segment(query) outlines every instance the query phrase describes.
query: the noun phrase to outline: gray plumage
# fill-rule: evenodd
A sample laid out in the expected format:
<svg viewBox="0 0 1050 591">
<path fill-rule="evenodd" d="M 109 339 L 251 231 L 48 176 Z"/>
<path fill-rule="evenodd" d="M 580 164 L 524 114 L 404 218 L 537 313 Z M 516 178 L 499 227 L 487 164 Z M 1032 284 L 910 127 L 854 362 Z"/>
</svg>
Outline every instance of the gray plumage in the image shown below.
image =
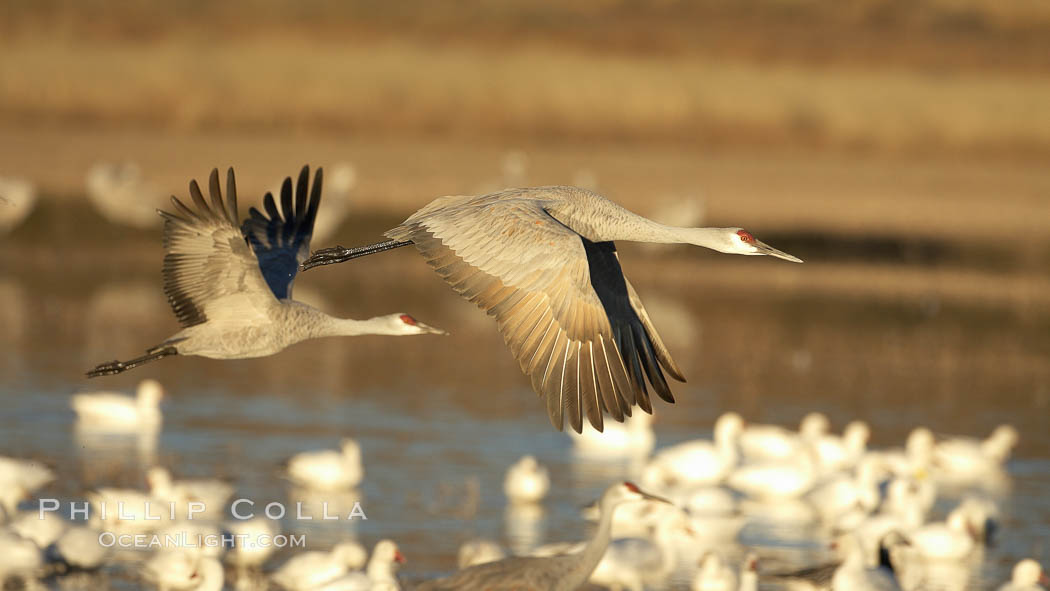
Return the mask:
<svg viewBox="0 0 1050 591">
<path fill-rule="evenodd" d="M 566 419 L 575 431 L 581 432 L 584 415 L 595 429 L 601 431 L 605 412 L 620 422 L 637 406 L 652 413 L 649 387 L 667 402 L 675 401 L 663 373 L 684 382 L 681 371 L 660 338 L 634 288 L 624 277 L 615 248 L 614 240 L 668 243 L 689 243 L 736 254 L 768 254 L 795 261 L 799 259 L 766 246 L 739 228 L 680 228 L 662 225 L 630 212 L 596 193 L 573 187 L 558 186 L 507 190 L 484 196 L 455 196 L 438 198 L 385 234 L 391 241 L 355 249 L 333 248 L 317 252 L 304 263 L 303 268 L 334 263 L 413 243 L 427 261 L 457 292 L 494 316 L 501 334 L 537 393 L 545 397 L 551 423 L 560 430 Z"/>
<path fill-rule="evenodd" d="M 210 207 L 195 180 L 190 182 L 191 207 L 172 196 L 175 213 L 159 211 L 164 220 L 164 292 L 183 329 L 148 351 L 145 356 L 125 362 L 116 361 L 100 365 L 87 374 L 92 377 L 117 373 L 169 355 L 195 355 L 219 359 L 249 358 L 272 355 L 297 342 L 318 337 L 372 334 L 399 335 L 445 332 L 426 325 L 403 313 L 392 314 L 361 321 L 336 318 L 292 298 L 292 287 L 301 262 L 307 257 L 311 234 L 320 203 L 323 174 L 318 168 L 310 188 L 308 167 L 302 167 L 293 197 L 291 178 L 286 178 L 281 190 L 279 210 L 271 193 L 264 195 L 265 214 L 253 207 L 243 225 L 238 225 L 237 194 L 233 168 L 227 172 L 225 200 L 221 191 L 217 169 L 212 171 L 209 180 Z"/>
<path fill-rule="evenodd" d="M 444 578 L 425 582 L 415 587 L 415 591 L 573 591 L 585 584 L 601 560 L 609 544 L 613 512 L 620 504 L 630 501 L 653 500 L 663 502 L 667 501 L 639 490 L 633 483 L 616 483 L 605 490 L 600 501 L 601 515 L 595 534 L 582 550 L 576 553 L 544 557 L 514 557 L 478 565 L 463 570 Z"/>
</svg>

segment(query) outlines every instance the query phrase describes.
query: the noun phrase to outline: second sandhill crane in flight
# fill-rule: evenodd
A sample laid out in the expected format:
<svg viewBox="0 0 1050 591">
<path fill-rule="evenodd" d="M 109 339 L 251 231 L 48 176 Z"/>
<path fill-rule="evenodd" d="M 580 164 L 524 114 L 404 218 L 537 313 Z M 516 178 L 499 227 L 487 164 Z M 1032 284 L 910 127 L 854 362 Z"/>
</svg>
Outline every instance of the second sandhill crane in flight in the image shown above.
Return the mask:
<svg viewBox="0 0 1050 591">
<path fill-rule="evenodd" d="M 661 399 L 674 401 L 660 366 L 680 382 L 685 379 L 654 328 L 639 297 L 621 270 L 614 241 L 694 244 L 725 253 L 772 256 L 799 263 L 798 258 L 768 246 L 741 228 L 686 228 L 663 225 L 637 215 L 591 191 L 567 186 L 511 189 L 484 196 L 453 196 L 436 199 L 385 234 L 389 241 L 352 249 L 338 247 L 320 250 L 304 262 L 303 268 L 335 263 L 412 244 L 455 291 L 495 317 L 504 339 L 537 393 L 545 397 L 551 423 L 560 430 L 566 417 L 574 431 L 581 432 L 583 413 L 596 430 L 602 431 L 604 412 L 622 422 L 635 404 L 652 413 L 646 378 Z"/>
<path fill-rule="evenodd" d="M 232 168 L 227 172 L 225 200 L 220 189 L 218 171 L 213 169 L 209 178 L 210 207 L 195 180 L 189 186 L 195 209 L 171 197 L 177 213 L 161 212 L 165 220 L 164 289 L 172 309 L 184 328 L 137 359 L 102 364 L 87 373 L 89 377 L 115 374 L 170 355 L 195 355 L 218 359 L 252 358 L 272 355 L 300 341 L 327 336 L 445 334 L 401 312 L 363 320 L 336 318 L 292 298 L 292 286 L 300 264 L 309 252 L 309 242 L 320 202 L 323 174 L 318 168 L 311 188 L 309 184 L 309 168 L 304 166 L 296 184 L 294 205 L 291 178 L 286 178 L 281 189 L 281 210 L 268 192 L 264 199 L 265 214 L 252 207 L 249 218 L 239 227 L 235 178 Z"/>
</svg>

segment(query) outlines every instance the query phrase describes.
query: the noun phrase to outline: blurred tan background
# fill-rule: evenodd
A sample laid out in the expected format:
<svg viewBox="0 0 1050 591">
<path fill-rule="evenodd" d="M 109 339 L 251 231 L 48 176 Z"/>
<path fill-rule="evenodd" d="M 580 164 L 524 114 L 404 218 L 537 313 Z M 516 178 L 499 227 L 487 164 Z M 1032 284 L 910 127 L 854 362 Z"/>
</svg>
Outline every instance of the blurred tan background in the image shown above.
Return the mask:
<svg viewBox="0 0 1050 591">
<path fill-rule="evenodd" d="M 988 393 L 1021 388 L 1044 403 L 1050 392 L 1050 166 L 1050 5 L 1041 0 L 655 1 L 588 0 L 571 3 L 516 0 L 468 3 L 329 1 L 194 2 L 7 0 L 0 5 L 0 176 L 24 179 L 36 188 L 36 205 L 1 238 L 0 263 L 10 281 L 48 299 L 69 291 L 69 300 L 35 313 L 21 333 L 44 332 L 98 283 L 138 276 L 159 306 L 138 320 L 148 335 L 164 336 L 174 329 L 159 293 L 160 227 L 151 210 L 214 167 L 236 166 L 243 202 L 250 202 L 305 164 L 353 168 L 350 187 L 338 193 L 330 174 L 323 214 L 337 227 L 312 246 L 365 244 L 437 195 L 488 192 L 509 185 L 578 184 L 592 187 L 639 213 L 682 225 L 745 226 L 765 241 L 808 260 L 802 267 L 684 249 L 645 250 L 625 245 L 625 267 L 645 295 L 686 301 L 702 319 L 652 313 L 670 327 L 717 322 L 720 300 L 740 307 L 727 314 L 725 330 L 740 335 L 739 348 L 754 352 L 747 337 L 777 323 L 752 313 L 763 302 L 801 302 L 817 318 L 831 303 L 874 312 L 873 327 L 904 317 L 935 318 L 929 339 L 902 337 L 844 347 L 835 337 L 827 350 L 855 349 L 857 358 L 830 371 L 839 380 L 861 366 L 877 376 L 893 359 L 934 363 L 893 352 L 899 346 L 943 352 L 953 383 L 972 383 L 972 372 L 1007 376 Z M 298 286 L 322 286 L 336 312 L 362 316 L 392 296 L 363 292 L 362 281 L 413 282 L 427 296 L 402 297 L 406 310 L 463 306 L 456 323 L 474 315 L 407 254 L 301 278 Z M 744 366 L 731 371 L 718 359 L 728 351 L 695 352 L 695 364 L 758 398 L 769 385 Z M 132 183 L 92 200 L 92 170 L 133 166 Z M 73 337 L 93 356 L 114 354 L 97 335 Z M 806 348 L 794 343 L 762 343 L 775 357 Z M 845 312 L 835 325 L 851 337 L 862 321 Z M 129 225 L 118 214 L 138 207 L 147 222 Z M 112 329 L 137 343 L 143 334 Z M 938 376 L 939 369 L 922 366 L 915 373 Z M 796 342 L 798 326 L 782 329 Z"/>
<path fill-rule="evenodd" d="M 555 433 L 490 319 L 459 299 L 409 248 L 307 273 L 296 280 L 296 296 L 333 314 L 361 318 L 401 310 L 452 332 L 452 337 L 323 339 L 259 360 L 168 359 L 114 378 L 87 381 L 82 372 L 104 360 L 132 357 L 178 330 L 161 289 L 161 226 L 154 209 L 214 168 L 236 167 L 242 210 L 305 163 L 326 168 L 320 220 L 331 227 L 312 246 L 367 244 L 436 196 L 490 192 L 507 186 L 569 184 L 588 186 L 640 214 L 680 226 L 745 226 L 763 241 L 806 260 L 805 264 L 713 253 L 697 248 L 620 245 L 621 261 L 690 383 L 675 386 L 676 403 L 655 408 L 660 445 L 706 434 L 719 413 L 736 409 L 749 420 L 794 425 L 809 410 L 826 412 L 837 429 L 853 418 L 871 423 L 874 446 L 898 445 L 919 424 L 943 433 L 983 436 L 1005 421 L 1021 431 L 1003 538 L 973 589 L 993 588 L 1021 556 L 1046 557 L 1050 387 L 1050 2 L 1046 0 L 481 0 L 469 2 L 326 0 L 236 2 L 116 0 L 0 0 L 0 376 L 0 452 L 52 459 L 74 470 L 67 396 L 84 388 L 131 389 L 140 378 L 156 377 L 171 391 L 162 448 L 169 464 L 193 474 L 213 465 L 253 493 L 275 494 L 274 464 L 294 450 L 328 446 L 347 434 L 363 439 L 369 471 L 369 535 L 392 535 L 405 544 L 416 575 L 451 565 L 449 540 L 501 531 L 501 473 L 521 453 L 534 453 L 554 469 L 551 535 L 575 534 L 576 510 L 611 478 L 567 459 L 568 438 Z M 412 504 L 412 494 L 481 474 L 483 505 L 478 520 L 438 519 Z M 98 480 L 62 480 L 67 493 Z"/>
</svg>

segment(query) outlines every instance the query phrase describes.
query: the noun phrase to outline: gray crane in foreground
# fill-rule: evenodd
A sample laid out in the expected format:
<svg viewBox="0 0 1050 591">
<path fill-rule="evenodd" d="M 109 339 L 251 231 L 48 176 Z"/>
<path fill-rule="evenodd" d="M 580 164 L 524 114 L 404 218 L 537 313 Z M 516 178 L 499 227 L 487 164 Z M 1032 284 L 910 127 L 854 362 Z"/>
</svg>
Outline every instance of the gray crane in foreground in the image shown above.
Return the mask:
<svg viewBox="0 0 1050 591">
<path fill-rule="evenodd" d="M 630 482 L 621 482 L 606 488 L 599 502 L 600 517 L 595 534 L 579 552 L 548 557 L 514 557 L 473 566 L 445 578 L 424 582 L 413 589 L 420 591 L 572 591 L 582 586 L 589 578 L 601 560 L 610 542 L 613 511 L 621 504 L 630 501 L 650 500 L 669 503 L 666 499 L 646 493 Z"/>
<path fill-rule="evenodd" d="M 213 169 L 209 178 L 210 208 L 195 179 L 189 188 L 195 208 L 191 208 L 172 195 L 172 203 L 178 213 L 160 212 L 165 221 L 164 291 L 183 329 L 136 359 L 101 364 L 86 374 L 90 377 L 115 374 L 170 355 L 195 355 L 218 359 L 250 358 L 272 355 L 297 342 L 325 336 L 447 334 L 442 330 L 426 325 L 407 314 L 398 313 L 362 320 L 336 318 L 292 298 L 292 286 L 300 264 L 309 252 L 309 243 L 320 201 L 323 177 L 321 168 L 316 171 L 312 189 L 309 185 L 309 167 L 304 166 L 298 178 L 293 205 L 292 178 L 285 178 L 281 190 L 279 211 L 271 193 L 264 195 L 265 214 L 252 207 L 248 218 L 239 227 L 234 169 L 227 171 L 225 201 L 220 190 L 218 171 Z"/>
<path fill-rule="evenodd" d="M 660 224 L 630 212 L 594 192 L 570 186 L 508 189 L 488 196 L 453 196 L 436 199 L 385 234 L 389 241 L 351 249 L 336 247 L 317 251 L 302 264 L 303 270 L 413 244 L 433 268 L 460 294 L 495 317 L 501 334 L 538 394 L 545 397 L 551 423 L 561 431 L 566 415 L 573 430 L 581 433 L 583 413 L 596 430 L 602 431 L 604 412 L 622 422 L 635 404 L 650 414 L 652 409 L 645 378 L 662 400 L 675 402 L 660 366 L 679 382 L 685 379 L 656 331 L 635 290 L 621 271 L 614 240 L 660 243 L 688 243 L 731 254 L 770 255 L 796 263 L 802 260 L 764 244 L 741 228 L 683 228 Z"/>
</svg>

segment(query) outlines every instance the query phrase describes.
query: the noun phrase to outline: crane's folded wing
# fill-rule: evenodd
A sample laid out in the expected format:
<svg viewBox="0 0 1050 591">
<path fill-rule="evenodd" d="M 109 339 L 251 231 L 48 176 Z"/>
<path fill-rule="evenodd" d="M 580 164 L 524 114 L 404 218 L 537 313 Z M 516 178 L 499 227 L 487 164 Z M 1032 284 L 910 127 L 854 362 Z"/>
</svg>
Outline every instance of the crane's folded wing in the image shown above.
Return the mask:
<svg viewBox="0 0 1050 591">
<path fill-rule="evenodd" d="M 386 234 L 391 239 L 413 241 L 426 260 L 456 291 L 495 317 L 505 340 L 538 394 L 546 397 L 549 417 L 556 428 L 562 429 L 566 415 L 573 429 L 581 432 L 583 413 L 595 429 L 601 430 L 603 410 L 621 422 L 635 404 L 651 412 L 645 376 L 663 399 L 674 402 L 660 368 L 661 363 L 675 376 L 680 375 L 658 337 L 653 341 L 647 315 L 643 321 L 633 305 L 611 243 L 587 243 L 581 236 L 549 215 L 536 200 L 515 198 L 514 191 L 480 197 L 446 197 L 432 203 Z"/>
</svg>

